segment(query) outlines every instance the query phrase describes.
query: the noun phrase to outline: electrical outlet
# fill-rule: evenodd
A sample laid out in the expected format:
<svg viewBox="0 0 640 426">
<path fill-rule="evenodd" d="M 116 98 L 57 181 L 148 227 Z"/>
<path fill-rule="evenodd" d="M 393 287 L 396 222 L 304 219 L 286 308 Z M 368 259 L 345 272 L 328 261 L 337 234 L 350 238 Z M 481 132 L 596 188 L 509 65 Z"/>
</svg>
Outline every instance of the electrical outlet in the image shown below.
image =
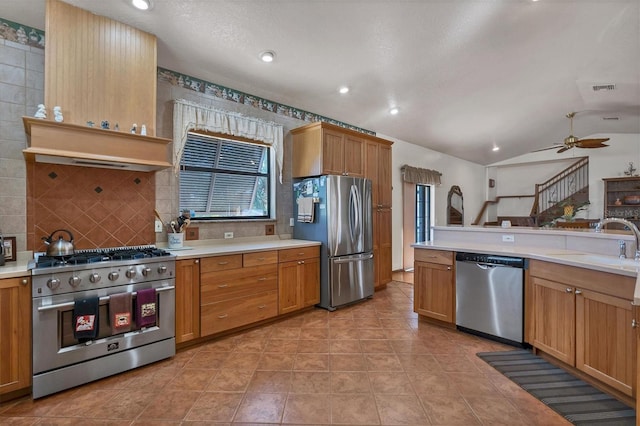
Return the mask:
<svg viewBox="0 0 640 426">
<path fill-rule="evenodd" d="M 289 226 L 293 227 L 294 225 L 294 218 L 290 218 L 289 225 Z"/>
<path fill-rule="evenodd" d="M 230 239 L 234 238 L 234 233 L 232 232 L 225 232 L 224 234 L 224 238 L 226 239 Z"/>
<path fill-rule="evenodd" d="M 155 220 L 155 231 L 156 233 L 160 233 L 163 232 L 163 223 L 159 220 Z"/>
<path fill-rule="evenodd" d="M 508 234 L 510 235 L 502 235 L 502 242 L 515 242 L 515 238 L 513 234 Z"/>
</svg>

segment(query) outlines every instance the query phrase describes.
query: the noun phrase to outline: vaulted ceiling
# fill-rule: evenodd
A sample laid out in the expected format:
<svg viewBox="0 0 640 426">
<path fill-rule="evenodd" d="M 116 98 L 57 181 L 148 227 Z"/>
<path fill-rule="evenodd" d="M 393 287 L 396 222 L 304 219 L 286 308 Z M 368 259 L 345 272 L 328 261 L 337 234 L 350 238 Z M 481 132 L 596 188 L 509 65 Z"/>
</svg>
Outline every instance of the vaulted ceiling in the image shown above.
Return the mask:
<svg viewBox="0 0 640 426">
<path fill-rule="evenodd" d="M 158 37 L 158 66 L 335 119 L 480 164 L 490 164 L 560 142 L 569 134 L 568 111 L 579 111 L 574 120 L 574 135 L 583 138 L 601 133 L 640 133 L 640 0 L 278 0 L 152 0 L 152 8 L 144 13 L 132 8 L 126 0 L 64 0 L 73 5 L 153 33 Z M 44 30 L 45 0 L 0 0 L 0 17 Z M 260 51 L 275 50 L 276 60 L 268 65 L 258 60 Z M 615 90 L 593 90 L 593 86 L 615 84 Z M 340 95 L 337 89 L 345 84 L 351 88 L 348 94 Z M 397 115 L 388 114 L 393 106 L 400 108 Z"/>
</svg>

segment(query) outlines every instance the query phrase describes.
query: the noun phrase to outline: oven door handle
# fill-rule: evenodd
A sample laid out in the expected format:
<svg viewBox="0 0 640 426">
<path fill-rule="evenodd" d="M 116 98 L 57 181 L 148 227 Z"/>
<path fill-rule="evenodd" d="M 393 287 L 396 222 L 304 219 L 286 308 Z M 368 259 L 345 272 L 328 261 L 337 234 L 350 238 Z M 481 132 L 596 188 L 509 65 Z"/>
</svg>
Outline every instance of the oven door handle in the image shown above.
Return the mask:
<svg viewBox="0 0 640 426">
<path fill-rule="evenodd" d="M 54 305 L 41 306 L 37 308 L 38 312 L 42 312 L 51 310 L 55 310 L 63 308 L 73 307 L 76 302 L 67 302 L 63 303 Z M 161 287 L 156 289 L 156 293 L 173 290 L 175 289 L 175 286 L 167 286 Z M 99 298 L 100 302 L 107 301 L 109 300 L 110 296 L 104 296 Z M 136 296 L 138 292 L 131 292 L 132 296 Z"/>
</svg>

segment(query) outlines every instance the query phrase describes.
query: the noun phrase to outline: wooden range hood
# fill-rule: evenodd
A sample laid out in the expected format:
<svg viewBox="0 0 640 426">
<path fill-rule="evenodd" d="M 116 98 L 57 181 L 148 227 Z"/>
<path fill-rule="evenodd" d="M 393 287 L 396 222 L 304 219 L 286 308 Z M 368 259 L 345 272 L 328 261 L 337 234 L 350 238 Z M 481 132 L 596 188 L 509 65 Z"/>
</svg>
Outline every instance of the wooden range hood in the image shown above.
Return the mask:
<svg viewBox="0 0 640 426">
<path fill-rule="evenodd" d="M 52 106 L 61 106 L 64 118 L 64 123 L 55 122 L 50 115 L 46 120 L 22 117 L 29 146 L 22 152 L 27 160 L 83 166 L 149 171 L 172 167 L 172 140 L 156 137 L 157 43 L 155 36 L 116 21 L 99 16 L 57 0 L 46 0 L 46 32 L 44 103 L 51 114 Z M 101 129 L 100 122 L 107 120 L 112 128 L 118 123 L 120 131 Z M 140 129 L 144 123 L 148 135 L 139 135 Z M 129 133 L 133 123 L 137 124 L 137 134 Z M 87 126 L 90 121 L 96 123 L 96 127 Z"/>
</svg>

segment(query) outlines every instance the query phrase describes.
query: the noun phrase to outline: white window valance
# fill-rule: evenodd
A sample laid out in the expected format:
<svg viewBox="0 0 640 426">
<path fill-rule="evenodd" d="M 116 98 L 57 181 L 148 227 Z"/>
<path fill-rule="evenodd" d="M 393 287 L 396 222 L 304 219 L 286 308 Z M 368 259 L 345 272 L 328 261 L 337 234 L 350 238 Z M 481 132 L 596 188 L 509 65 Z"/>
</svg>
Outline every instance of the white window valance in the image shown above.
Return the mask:
<svg viewBox="0 0 640 426">
<path fill-rule="evenodd" d="M 280 184 L 282 182 L 283 148 L 283 126 L 276 123 L 245 116 L 239 113 L 222 110 L 185 100 L 181 99 L 174 101 L 173 123 L 174 159 L 174 169 L 177 174 L 179 170 L 180 162 L 189 131 L 202 130 L 238 136 L 262 142 L 272 147 L 275 153 Z"/>
<path fill-rule="evenodd" d="M 440 185 L 442 173 L 436 170 L 425 169 L 421 168 L 413 167 L 408 165 L 404 165 L 401 169 L 402 174 L 404 182 L 420 184 L 431 184 Z"/>
</svg>

